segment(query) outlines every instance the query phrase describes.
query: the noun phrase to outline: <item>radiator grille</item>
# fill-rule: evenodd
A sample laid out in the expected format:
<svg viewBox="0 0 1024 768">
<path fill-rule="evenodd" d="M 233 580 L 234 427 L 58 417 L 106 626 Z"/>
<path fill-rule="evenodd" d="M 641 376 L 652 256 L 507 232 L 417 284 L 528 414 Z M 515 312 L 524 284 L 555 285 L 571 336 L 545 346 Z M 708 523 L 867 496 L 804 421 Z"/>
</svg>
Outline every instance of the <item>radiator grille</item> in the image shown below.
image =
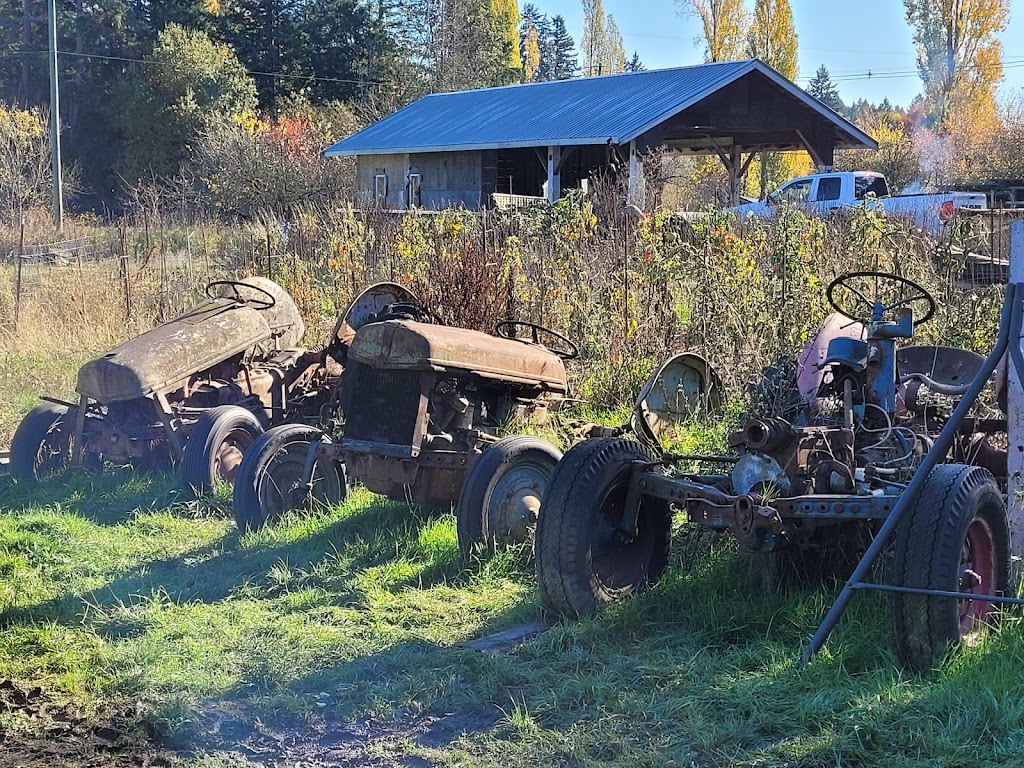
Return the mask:
<svg viewBox="0 0 1024 768">
<path fill-rule="evenodd" d="M 344 412 L 346 420 L 344 434 L 346 441 L 350 440 L 419 447 L 421 428 L 418 421 L 422 372 L 413 371 L 378 369 L 351 360 L 343 375 L 349 379 L 345 388 Z"/>
</svg>

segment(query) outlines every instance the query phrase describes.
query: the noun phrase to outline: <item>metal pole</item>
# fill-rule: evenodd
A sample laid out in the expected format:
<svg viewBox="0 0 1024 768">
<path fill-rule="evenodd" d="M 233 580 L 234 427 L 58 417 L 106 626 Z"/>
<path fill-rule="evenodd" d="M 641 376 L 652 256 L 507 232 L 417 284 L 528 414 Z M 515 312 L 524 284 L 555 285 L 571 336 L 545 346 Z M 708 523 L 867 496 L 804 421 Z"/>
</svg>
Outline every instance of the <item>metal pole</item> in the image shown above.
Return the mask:
<svg viewBox="0 0 1024 768">
<path fill-rule="evenodd" d="M 1022 287 L 1012 282 L 1006 286 L 997 342 L 985 362 L 923 459 L 906 489 L 902 493 L 808 645 L 804 650 L 797 667 L 802 669 L 824 645 L 848 604 L 890 539 L 904 514 L 920 492 L 929 473 L 946 455 L 962 422 L 978 398 L 1007 348 L 1007 342 L 1014 330 L 1018 339 L 1020 334 Z"/>
<path fill-rule="evenodd" d="M 60 140 L 60 122 L 57 45 L 56 0 L 48 0 L 50 100 L 50 118 L 52 177 L 52 201 L 54 220 L 58 232 L 63 232 L 63 209 Z"/>
</svg>

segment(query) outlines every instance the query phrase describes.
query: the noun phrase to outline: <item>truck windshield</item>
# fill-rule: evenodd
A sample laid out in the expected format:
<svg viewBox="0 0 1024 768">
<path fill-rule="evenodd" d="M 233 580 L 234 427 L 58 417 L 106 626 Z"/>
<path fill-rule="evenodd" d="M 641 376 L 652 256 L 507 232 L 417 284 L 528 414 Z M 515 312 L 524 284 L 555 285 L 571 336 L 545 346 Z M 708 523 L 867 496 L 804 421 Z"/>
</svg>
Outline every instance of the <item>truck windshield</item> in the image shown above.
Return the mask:
<svg viewBox="0 0 1024 768">
<path fill-rule="evenodd" d="M 886 181 L 883 176 L 857 176 L 855 179 L 855 199 L 860 200 L 864 198 L 867 194 L 872 194 L 876 197 L 887 197 L 889 193 Z"/>
</svg>

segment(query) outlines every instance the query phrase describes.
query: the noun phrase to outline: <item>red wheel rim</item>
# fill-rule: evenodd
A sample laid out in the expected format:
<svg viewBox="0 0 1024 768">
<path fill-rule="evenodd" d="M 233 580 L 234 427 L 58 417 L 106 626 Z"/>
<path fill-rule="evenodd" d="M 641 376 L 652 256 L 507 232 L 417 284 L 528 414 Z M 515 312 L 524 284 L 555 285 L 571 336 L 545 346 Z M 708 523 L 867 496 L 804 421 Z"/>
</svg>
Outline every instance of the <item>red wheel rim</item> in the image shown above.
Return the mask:
<svg viewBox="0 0 1024 768">
<path fill-rule="evenodd" d="M 994 595 L 996 588 L 996 547 L 993 531 L 987 520 L 980 516 L 974 518 L 968 527 L 962 547 L 958 591 L 982 595 Z M 960 633 L 962 637 L 977 629 L 987 618 L 995 606 L 991 601 L 966 599 L 959 602 Z"/>
</svg>

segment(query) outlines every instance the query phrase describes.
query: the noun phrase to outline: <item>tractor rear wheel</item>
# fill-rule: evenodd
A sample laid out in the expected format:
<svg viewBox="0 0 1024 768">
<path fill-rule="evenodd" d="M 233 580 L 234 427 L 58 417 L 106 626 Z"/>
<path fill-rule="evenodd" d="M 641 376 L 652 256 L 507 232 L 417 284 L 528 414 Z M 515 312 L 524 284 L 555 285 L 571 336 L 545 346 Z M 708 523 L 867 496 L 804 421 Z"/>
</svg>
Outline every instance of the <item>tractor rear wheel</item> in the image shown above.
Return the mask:
<svg viewBox="0 0 1024 768">
<path fill-rule="evenodd" d="M 10 471 L 14 480 L 24 483 L 32 483 L 63 473 L 70 464 L 73 421 L 67 407 L 51 403 L 43 403 L 30 411 L 19 424 L 12 439 L 10 454 Z"/>
<path fill-rule="evenodd" d="M 277 521 L 287 511 L 315 506 L 333 506 L 344 500 L 347 494 L 345 466 L 332 460 L 319 459 L 314 462 L 311 491 L 305 487 L 303 476 L 309 449 L 313 442 L 326 439 L 323 432 L 313 427 L 302 425 L 286 424 L 272 428 L 259 437 L 245 454 L 236 477 L 233 494 L 233 506 L 237 527 L 244 533 Z"/>
<path fill-rule="evenodd" d="M 197 421 L 187 439 L 181 466 L 181 473 L 183 486 L 194 490 L 197 495 L 210 494 L 219 482 L 233 484 L 244 455 L 264 430 L 255 415 L 247 409 L 234 405 L 225 405 L 216 407 L 204 412 Z"/>
<path fill-rule="evenodd" d="M 534 531 L 540 508 L 540 500 L 552 472 L 562 455 L 560 451 L 548 442 L 532 436 L 515 436 L 505 438 L 490 446 L 474 462 L 463 483 L 456 509 L 458 541 L 464 555 L 480 544 L 490 547 L 529 541 Z"/>
<path fill-rule="evenodd" d="M 626 510 L 626 498 L 633 463 L 652 461 L 652 455 L 638 442 L 620 438 L 598 438 L 581 442 L 569 450 L 555 468 L 542 499 L 542 511 L 537 524 L 535 553 L 536 567 L 542 600 L 548 609 L 563 616 L 576 617 L 592 614 L 608 604 L 633 594 L 659 578 L 667 565 L 671 534 L 671 512 L 667 501 L 642 496 L 635 535 L 626 535 L 621 527 Z"/>
<path fill-rule="evenodd" d="M 894 562 L 895 583 L 901 586 L 998 596 L 1009 591 L 1010 578 L 1009 525 L 1006 509 L 996 482 L 988 470 L 974 466 L 949 464 L 936 466 L 928 476 L 920 494 L 897 528 Z M 895 593 L 892 602 L 896 643 L 901 660 L 908 666 L 919 669 L 928 668 L 949 649 L 993 622 L 998 612 L 991 601 Z"/>
</svg>

